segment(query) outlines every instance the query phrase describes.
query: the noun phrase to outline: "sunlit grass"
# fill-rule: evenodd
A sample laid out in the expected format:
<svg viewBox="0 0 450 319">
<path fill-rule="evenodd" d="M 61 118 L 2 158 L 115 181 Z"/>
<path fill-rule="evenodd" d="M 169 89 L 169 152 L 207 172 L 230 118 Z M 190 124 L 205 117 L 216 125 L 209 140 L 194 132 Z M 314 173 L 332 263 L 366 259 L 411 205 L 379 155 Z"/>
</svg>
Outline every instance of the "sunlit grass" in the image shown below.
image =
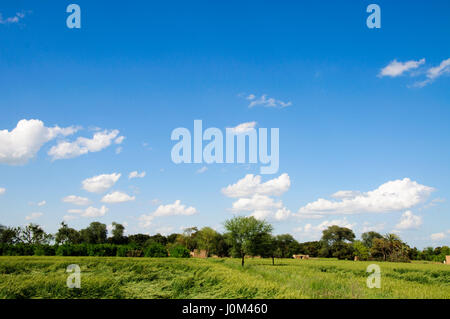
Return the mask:
<svg viewBox="0 0 450 319">
<path fill-rule="evenodd" d="M 240 267 L 240 259 L 187 259 L 165 258 L 77 257 L 0 257 L 0 298 L 243 298 L 247 299 L 256 298 L 450 298 L 450 265 L 423 263 L 399 263 L 377 262 L 381 269 L 381 289 L 370 289 L 365 286 L 367 277 L 366 268 L 371 262 L 338 261 L 329 259 L 311 260 L 278 259 L 273 267 L 269 259 L 248 259 L 244 268 Z M 67 289 L 66 282 L 68 275 L 65 270 L 69 264 L 78 264 L 81 268 L 81 289 Z"/>
</svg>

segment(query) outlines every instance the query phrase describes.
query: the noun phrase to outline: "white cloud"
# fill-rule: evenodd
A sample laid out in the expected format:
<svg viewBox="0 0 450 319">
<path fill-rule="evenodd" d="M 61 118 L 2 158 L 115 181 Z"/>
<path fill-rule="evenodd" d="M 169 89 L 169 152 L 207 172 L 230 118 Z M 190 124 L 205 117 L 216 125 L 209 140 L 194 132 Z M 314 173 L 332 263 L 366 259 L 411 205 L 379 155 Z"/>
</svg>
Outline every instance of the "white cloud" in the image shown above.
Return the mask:
<svg viewBox="0 0 450 319">
<path fill-rule="evenodd" d="M 121 174 L 119 173 L 114 173 L 112 174 L 104 174 L 96 176 L 86 179 L 82 182 L 82 186 L 86 191 L 96 193 L 100 193 L 104 192 L 113 186 L 118 180 L 121 176 Z"/>
<path fill-rule="evenodd" d="M 433 67 L 427 70 L 427 77 L 431 79 L 434 79 L 441 76 L 446 73 L 450 73 L 450 58 L 447 59 L 442 61 L 439 66 Z"/>
<path fill-rule="evenodd" d="M 42 201 L 37 203 L 37 206 L 41 207 L 45 205 L 46 205 L 46 201 L 44 200 Z"/>
<path fill-rule="evenodd" d="M 202 167 L 196 171 L 196 173 L 201 174 L 207 171 L 208 168 L 205 166 Z"/>
<path fill-rule="evenodd" d="M 416 87 L 423 87 L 428 84 L 432 82 L 439 77 L 445 74 L 450 73 L 450 58 L 447 59 L 442 61 L 439 66 L 429 68 L 426 73 L 427 79 L 423 81 L 419 82 L 417 82 L 413 85 Z"/>
<path fill-rule="evenodd" d="M 67 136 L 75 133 L 79 129 L 75 127 L 60 128 L 59 126 L 50 127 L 46 127 L 42 121 L 35 119 L 28 120 L 24 119 L 19 121 L 14 129 L 10 131 L 6 130 L 0 130 L 0 163 L 3 163 L 11 165 L 19 165 L 24 164 L 34 157 L 43 145 L 53 139 L 59 136 Z"/>
<path fill-rule="evenodd" d="M 68 212 L 74 214 L 78 214 L 83 217 L 86 217 L 91 218 L 104 216 L 108 211 L 108 208 L 105 206 L 100 207 L 102 208 L 96 208 L 91 206 L 83 210 L 81 209 L 72 209 L 68 210 Z"/>
<path fill-rule="evenodd" d="M 446 234 L 443 232 L 439 232 L 441 233 L 435 233 L 430 235 L 430 239 L 434 241 L 438 241 L 442 240 L 446 238 Z"/>
<path fill-rule="evenodd" d="M 423 57 L 423 59 L 416 61 L 413 60 L 405 62 L 399 62 L 395 59 L 380 71 L 379 76 L 381 77 L 386 76 L 395 77 L 400 76 L 404 73 L 411 70 L 418 68 L 421 65 L 425 63 L 425 59 Z"/>
<path fill-rule="evenodd" d="M 339 191 L 331 195 L 331 197 L 339 199 L 343 199 L 356 197 L 356 196 L 361 194 L 361 192 L 357 191 L 345 190 L 341 190 L 343 191 Z"/>
<path fill-rule="evenodd" d="M 23 12 L 19 12 L 14 15 L 15 16 L 4 18 L 0 12 L 0 24 L 10 24 L 17 23 L 26 16 L 25 15 Z"/>
<path fill-rule="evenodd" d="M 369 213 L 379 213 L 393 211 L 399 211 L 408 209 L 426 200 L 430 195 L 434 188 L 419 184 L 407 178 L 404 179 L 391 181 L 381 185 L 377 189 L 348 198 L 334 201 L 321 198 L 304 206 L 299 209 L 298 214 L 317 214 L 321 215 L 326 214 L 346 214 Z"/>
<path fill-rule="evenodd" d="M 90 200 L 88 198 L 72 195 L 71 195 L 64 197 L 62 200 L 63 202 L 81 206 L 85 206 L 90 204 Z"/>
<path fill-rule="evenodd" d="M 264 183 L 261 183 L 261 176 L 259 175 L 248 174 L 243 178 L 234 184 L 230 185 L 222 189 L 222 192 L 225 196 L 234 198 L 237 197 L 249 197 L 255 194 L 280 196 L 290 188 L 290 179 L 288 173 L 283 173 L 277 178 L 275 178 Z"/>
<path fill-rule="evenodd" d="M 356 223 L 350 223 L 345 217 L 344 219 L 328 220 L 326 220 L 317 225 L 313 225 L 310 223 L 304 225 L 303 227 L 301 226 L 294 229 L 294 232 L 300 233 L 311 239 L 318 239 L 322 236 L 322 231 L 328 228 L 328 227 L 336 225 L 341 227 L 345 227 L 353 230 L 356 225 Z"/>
<path fill-rule="evenodd" d="M 269 211 L 272 209 L 281 209 L 283 206 L 281 201 L 276 201 L 271 197 L 264 195 L 256 194 L 249 198 L 240 198 L 232 204 L 232 209 L 234 212 L 247 211 Z"/>
<path fill-rule="evenodd" d="M 0 188 L 0 195 L 3 195 L 6 191 L 6 189 L 4 188 Z"/>
<path fill-rule="evenodd" d="M 118 130 L 106 130 L 94 133 L 93 137 L 90 139 L 83 137 L 78 137 L 74 142 L 63 141 L 59 142 L 56 146 L 54 146 L 50 149 L 48 153 L 52 158 L 53 160 L 74 158 L 90 152 L 98 152 L 106 148 L 111 145 L 114 139 L 118 136 L 119 132 Z M 122 138 L 123 137 L 119 137 L 118 139 Z"/>
<path fill-rule="evenodd" d="M 130 196 L 127 194 L 122 192 L 116 191 L 115 192 L 105 195 L 101 200 L 102 202 L 107 203 L 120 203 L 124 202 L 133 201 L 135 200 L 135 196 Z"/>
<path fill-rule="evenodd" d="M 129 179 L 138 178 L 142 178 L 146 176 L 146 172 L 144 171 L 143 170 L 140 174 L 138 171 L 134 171 L 130 173 L 128 177 Z"/>
<path fill-rule="evenodd" d="M 28 216 L 25 217 L 26 220 L 32 220 L 37 219 L 43 215 L 43 213 L 39 212 L 34 212 L 32 213 Z"/>
<path fill-rule="evenodd" d="M 396 230 L 404 230 L 417 229 L 421 224 L 422 226 L 422 218 L 419 216 L 414 215 L 411 211 L 407 211 L 403 213 L 399 222 L 395 227 Z"/>
<path fill-rule="evenodd" d="M 184 205 L 182 205 L 180 200 L 176 200 L 173 204 L 164 205 L 160 205 L 153 214 L 155 216 L 165 216 L 184 215 L 189 216 L 197 213 L 197 211 L 194 207 L 190 206 L 191 207 L 187 207 Z"/>
<path fill-rule="evenodd" d="M 272 98 L 267 97 L 267 96 L 268 95 L 264 94 L 259 98 L 258 98 L 253 94 L 251 94 L 246 97 L 247 100 L 251 101 L 249 105 L 250 108 L 257 106 L 261 106 L 275 108 L 282 108 L 287 107 L 292 105 L 292 103 L 290 102 L 283 102 L 283 101 Z"/>
<path fill-rule="evenodd" d="M 117 147 L 115 151 L 116 154 L 120 154 L 122 152 L 123 148 L 121 147 Z"/>
<path fill-rule="evenodd" d="M 255 128 L 255 127 L 257 123 L 254 121 L 252 122 L 248 122 L 242 123 L 236 126 L 237 127 L 230 128 L 231 132 L 235 134 L 240 134 L 245 133 Z"/>
<path fill-rule="evenodd" d="M 141 215 L 139 218 L 141 227 L 149 227 L 151 224 L 154 218 L 158 217 L 173 216 L 190 216 L 196 214 L 197 212 L 196 208 L 192 207 L 193 206 L 188 207 L 182 204 L 180 200 L 176 200 L 173 204 L 164 205 L 160 205 L 153 213 L 146 215 Z"/>
</svg>

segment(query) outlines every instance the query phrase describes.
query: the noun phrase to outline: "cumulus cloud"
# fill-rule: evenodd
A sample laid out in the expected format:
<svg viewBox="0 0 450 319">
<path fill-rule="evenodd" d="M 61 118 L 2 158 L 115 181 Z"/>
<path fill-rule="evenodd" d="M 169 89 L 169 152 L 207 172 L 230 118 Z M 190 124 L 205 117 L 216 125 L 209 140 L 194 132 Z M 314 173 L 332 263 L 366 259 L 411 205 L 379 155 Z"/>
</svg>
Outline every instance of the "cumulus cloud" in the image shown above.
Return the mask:
<svg viewBox="0 0 450 319">
<path fill-rule="evenodd" d="M 53 160 L 66 159 L 77 157 L 90 152 L 98 152 L 108 147 L 113 143 L 117 144 L 123 142 L 123 137 L 116 137 L 120 134 L 118 130 L 105 130 L 103 131 L 94 133 L 93 137 L 91 139 L 83 137 L 78 137 L 75 141 L 71 142 L 67 141 L 61 141 L 56 145 L 51 148 L 48 153 L 52 158 Z"/>
<path fill-rule="evenodd" d="M 240 134 L 245 133 L 255 128 L 255 127 L 257 123 L 254 121 L 252 122 L 248 122 L 242 123 L 232 128 L 230 128 L 230 131 L 235 134 Z"/>
<path fill-rule="evenodd" d="M 425 201 L 434 190 L 434 188 L 419 184 L 407 178 L 391 181 L 381 185 L 375 190 L 364 193 L 357 194 L 352 197 L 344 198 L 340 200 L 329 200 L 321 198 L 302 207 L 298 210 L 298 215 L 307 214 L 317 214 L 321 215 L 328 214 L 346 214 L 369 213 L 378 213 L 405 210 Z"/>
<path fill-rule="evenodd" d="M 417 229 L 421 224 L 422 226 L 422 217 L 414 215 L 411 211 L 407 211 L 403 213 L 399 222 L 395 227 L 396 230 L 404 230 Z"/>
<path fill-rule="evenodd" d="M 135 196 L 130 196 L 127 194 L 119 191 L 115 191 L 115 192 L 105 195 L 101 200 L 102 202 L 107 203 L 120 203 L 124 202 L 133 201 L 135 200 Z"/>
<path fill-rule="evenodd" d="M 74 195 L 70 195 L 65 197 L 62 199 L 63 202 L 72 204 L 80 206 L 86 206 L 90 204 L 90 200 L 87 198 Z"/>
<path fill-rule="evenodd" d="M 249 197 L 255 195 L 253 194 L 280 196 L 290 188 L 290 178 L 287 173 L 283 173 L 278 177 L 270 180 L 264 183 L 261 182 L 261 176 L 259 175 L 248 174 L 243 178 L 234 184 L 228 186 L 222 189 L 222 192 L 225 196 L 234 198 L 239 197 Z"/>
<path fill-rule="evenodd" d="M 104 216 L 108 211 L 109 209 L 105 206 L 100 207 L 102 208 L 96 208 L 91 206 L 85 209 L 72 209 L 68 210 L 68 212 L 74 214 L 78 214 L 83 217 L 91 218 L 100 217 Z"/>
<path fill-rule="evenodd" d="M 15 16 L 4 18 L 0 12 L 0 24 L 12 24 L 17 23 L 22 19 L 25 17 L 25 13 L 21 12 L 19 12 L 14 15 Z"/>
<path fill-rule="evenodd" d="M 14 129 L 10 131 L 6 130 L 0 130 L 0 163 L 3 163 L 11 165 L 19 165 L 24 164 L 34 157 L 44 144 L 59 136 L 67 136 L 75 133 L 79 128 L 71 126 L 72 127 L 61 128 L 58 126 L 50 127 L 46 127 L 42 121 L 35 119 L 28 120 L 24 119 L 19 121 Z"/>
<path fill-rule="evenodd" d="M 100 193 L 104 192 L 113 186 L 118 180 L 121 176 L 121 174 L 119 173 L 114 173 L 112 174 L 104 174 L 96 176 L 86 179 L 82 182 L 82 186 L 86 191 L 96 193 Z"/>
<path fill-rule="evenodd" d="M 269 219 L 282 220 L 286 219 L 292 215 L 291 211 L 285 207 L 283 205 L 282 201 L 276 200 L 270 196 L 280 196 L 290 188 L 290 179 L 288 174 L 284 173 L 278 177 L 263 183 L 259 175 L 248 174 L 237 182 L 222 189 L 222 192 L 225 196 L 233 198 L 238 198 L 232 205 L 232 211 L 236 213 L 243 212 L 250 212 L 250 215 L 258 219 Z"/>
<path fill-rule="evenodd" d="M 430 239 L 434 241 L 439 241 L 445 239 L 447 237 L 445 233 L 443 232 L 438 232 L 440 233 L 435 233 L 430 235 Z"/>
<path fill-rule="evenodd" d="M 403 62 L 399 62 L 395 59 L 380 71 L 379 76 L 382 77 L 386 76 L 393 77 L 401 76 L 403 74 L 411 70 L 416 69 L 421 65 L 425 63 L 425 59 L 424 58 L 417 61 L 411 60 L 412 61 Z"/>
<path fill-rule="evenodd" d="M 283 101 L 268 97 L 265 93 L 261 97 L 257 98 L 254 94 L 250 94 L 245 98 L 250 101 L 249 105 L 249 109 L 256 106 L 260 106 L 272 108 L 282 108 L 287 107 L 292 105 L 291 101 L 287 102 L 283 102 Z"/>
<path fill-rule="evenodd" d="M 138 178 L 144 178 L 146 176 L 146 172 L 144 171 L 143 170 L 140 174 L 138 171 L 134 171 L 130 173 L 128 177 L 129 179 Z"/>
<path fill-rule="evenodd" d="M 43 213 L 39 212 L 34 212 L 32 213 L 28 216 L 25 217 L 26 220 L 33 220 L 37 219 L 43 215 Z"/>
<path fill-rule="evenodd" d="M 146 215 L 141 215 L 139 219 L 141 227 L 149 227 L 151 224 L 154 218 L 158 217 L 173 216 L 190 216 L 196 214 L 198 210 L 192 206 L 187 207 L 186 205 L 181 204 L 181 200 L 177 200 L 172 204 L 164 205 L 160 205 L 153 213 Z"/>
<path fill-rule="evenodd" d="M 4 188 L 0 188 L 0 195 L 3 195 L 6 191 L 6 189 Z"/>
</svg>

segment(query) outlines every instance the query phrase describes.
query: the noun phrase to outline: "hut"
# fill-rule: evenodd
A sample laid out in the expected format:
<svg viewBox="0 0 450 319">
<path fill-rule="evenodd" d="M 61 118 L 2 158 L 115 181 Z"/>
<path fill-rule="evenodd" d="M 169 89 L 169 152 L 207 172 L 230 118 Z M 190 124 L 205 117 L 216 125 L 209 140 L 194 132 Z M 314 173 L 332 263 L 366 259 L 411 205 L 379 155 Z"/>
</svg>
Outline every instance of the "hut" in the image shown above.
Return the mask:
<svg viewBox="0 0 450 319">
<path fill-rule="evenodd" d="M 207 258 L 208 256 L 208 254 L 206 250 L 204 250 L 194 249 L 194 250 L 190 252 L 191 257 L 196 258 Z"/>
<path fill-rule="evenodd" d="M 309 259 L 309 255 L 304 255 L 298 254 L 300 255 L 293 255 L 293 258 L 296 259 Z"/>
<path fill-rule="evenodd" d="M 446 256 L 445 264 L 450 265 L 450 256 Z"/>
</svg>

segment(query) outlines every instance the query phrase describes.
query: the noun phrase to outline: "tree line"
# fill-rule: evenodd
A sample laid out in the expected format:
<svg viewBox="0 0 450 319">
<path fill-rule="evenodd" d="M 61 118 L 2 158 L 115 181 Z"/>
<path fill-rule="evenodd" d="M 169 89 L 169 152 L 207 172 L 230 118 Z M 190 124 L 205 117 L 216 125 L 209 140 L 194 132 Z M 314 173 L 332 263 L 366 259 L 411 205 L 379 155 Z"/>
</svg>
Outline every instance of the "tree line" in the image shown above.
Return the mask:
<svg viewBox="0 0 450 319">
<path fill-rule="evenodd" d="M 405 262 L 412 260 L 426 260 L 443 262 L 446 255 L 450 255 L 450 248 L 446 246 L 433 248 L 429 246 L 422 251 L 410 247 L 395 234 L 382 235 L 374 231 L 363 233 L 359 241 L 351 229 L 335 225 L 323 230 L 321 240 L 300 243 L 290 234 L 273 235 L 273 226 L 266 222 L 258 220 L 253 217 L 235 217 L 223 223 L 226 231 L 222 234 L 209 227 L 199 229 L 195 227 L 187 228 L 181 233 L 175 233 L 165 236 L 158 233 L 154 235 L 141 234 L 125 235 L 125 227 L 118 223 L 112 223 L 112 229 L 109 238 L 106 224 L 94 221 L 86 228 L 77 230 L 62 222 L 56 234 L 48 234 L 39 225 L 31 224 L 24 227 L 7 227 L 0 225 L 0 255 L 47 255 L 70 256 L 170 257 L 189 257 L 194 250 L 202 250 L 209 256 L 241 258 L 243 266 L 247 256 L 260 256 L 264 258 L 272 258 L 272 263 L 275 264 L 275 258 L 292 258 L 293 255 L 302 254 L 312 257 L 328 257 L 345 259 L 374 260 Z"/>
</svg>

